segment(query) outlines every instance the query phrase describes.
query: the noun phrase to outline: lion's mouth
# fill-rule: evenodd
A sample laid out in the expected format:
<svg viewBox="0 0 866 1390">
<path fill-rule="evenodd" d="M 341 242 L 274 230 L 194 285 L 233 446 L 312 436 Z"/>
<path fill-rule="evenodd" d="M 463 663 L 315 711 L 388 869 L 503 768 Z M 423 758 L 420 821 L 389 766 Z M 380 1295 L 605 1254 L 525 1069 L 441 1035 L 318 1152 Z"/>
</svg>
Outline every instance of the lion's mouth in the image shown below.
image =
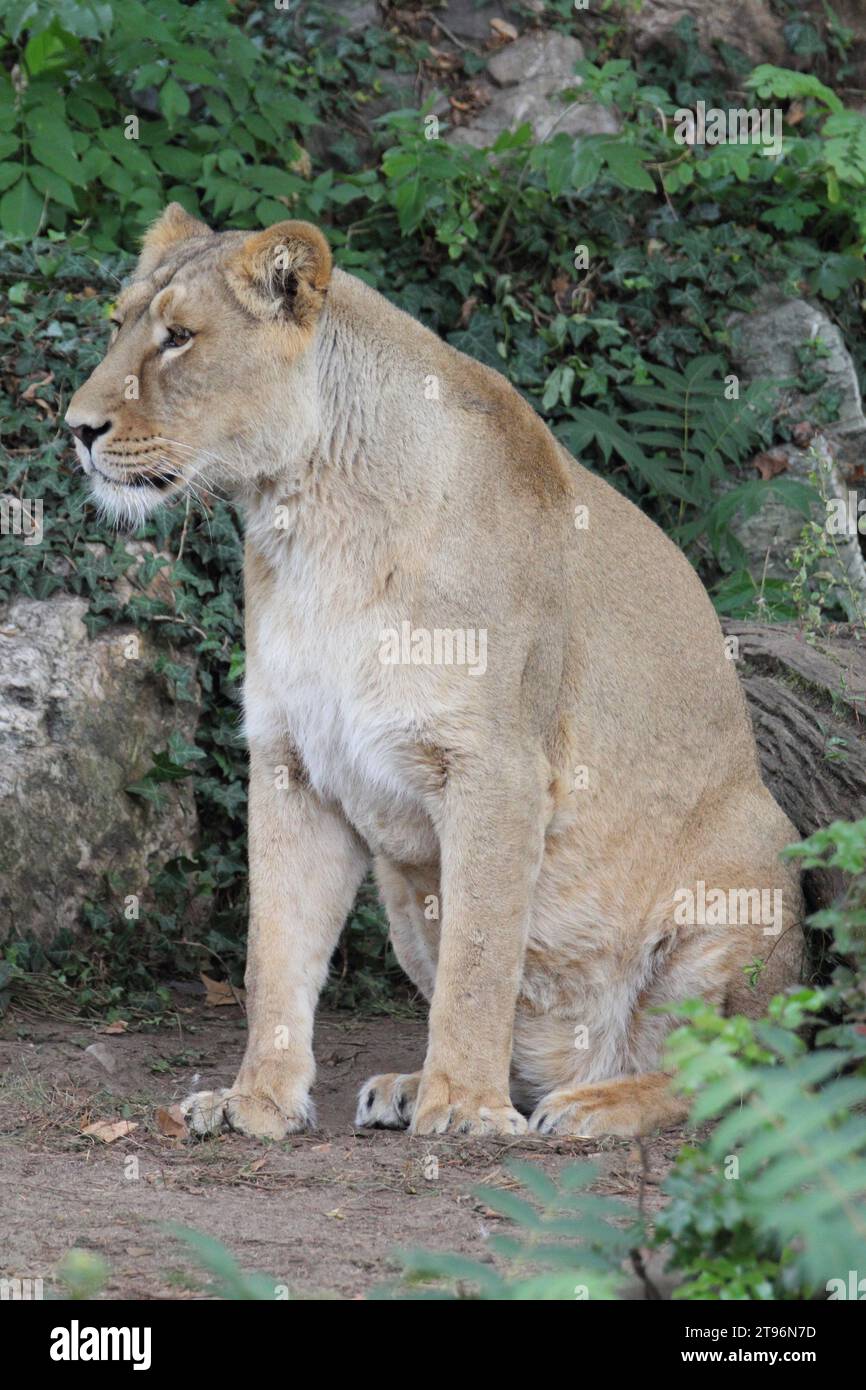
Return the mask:
<svg viewBox="0 0 866 1390">
<path fill-rule="evenodd" d="M 107 473 L 91 458 L 93 468 L 103 480 L 115 486 L 137 488 L 152 487 L 158 491 L 164 491 L 181 476 L 176 471 L 166 472 L 149 472 L 129 473 L 122 477 L 116 477 Z"/>
</svg>

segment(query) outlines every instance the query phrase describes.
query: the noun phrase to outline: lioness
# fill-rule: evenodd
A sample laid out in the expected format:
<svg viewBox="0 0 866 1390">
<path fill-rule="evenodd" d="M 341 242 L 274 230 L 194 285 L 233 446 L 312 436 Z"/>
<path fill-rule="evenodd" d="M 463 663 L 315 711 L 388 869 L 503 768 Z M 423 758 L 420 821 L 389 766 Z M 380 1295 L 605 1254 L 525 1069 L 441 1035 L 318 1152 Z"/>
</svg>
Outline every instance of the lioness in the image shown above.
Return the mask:
<svg viewBox="0 0 866 1390">
<path fill-rule="evenodd" d="M 73 398 L 66 417 L 95 497 L 117 517 L 136 521 L 181 489 L 220 489 L 241 502 L 246 517 L 246 731 L 250 755 L 249 1041 L 234 1086 L 184 1101 L 190 1129 L 279 1137 L 312 1123 L 313 1014 L 341 928 L 372 861 L 401 966 L 430 1002 L 428 1051 L 420 1073 L 375 1075 L 361 1088 L 356 1123 L 440 1134 L 518 1134 L 528 1128 L 553 1135 L 639 1134 L 685 1114 L 660 1070 L 670 1002 L 696 995 L 750 1013 L 798 976 L 801 903 L 797 872 L 778 857 L 796 832 L 761 782 L 746 707 L 711 604 L 687 560 L 656 526 L 605 481 L 578 465 L 503 377 L 458 352 L 357 279 L 334 269 L 323 233 L 305 222 L 217 234 L 172 203 L 147 234 L 135 274 L 118 299 L 115 333 L 105 358 Z"/>
</svg>

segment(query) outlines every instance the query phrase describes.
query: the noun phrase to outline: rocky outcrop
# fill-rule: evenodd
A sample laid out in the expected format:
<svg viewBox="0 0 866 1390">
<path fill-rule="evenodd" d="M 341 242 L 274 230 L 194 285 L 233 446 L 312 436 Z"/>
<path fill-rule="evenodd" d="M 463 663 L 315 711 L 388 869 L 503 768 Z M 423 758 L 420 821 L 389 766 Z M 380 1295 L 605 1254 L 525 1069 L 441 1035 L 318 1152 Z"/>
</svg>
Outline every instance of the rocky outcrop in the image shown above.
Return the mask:
<svg viewBox="0 0 866 1390">
<path fill-rule="evenodd" d="M 676 27 L 685 18 L 694 22 L 698 46 L 709 53 L 720 42 L 739 49 L 754 63 L 783 63 L 786 55 L 782 21 L 764 0 L 715 0 L 714 4 L 703 0 L 645 0 L 639 8 L 630 8 L 623 16 L 639 52 L 656 44 L 667 46 L 678 43 Z"/>
<path fill-rule="evenodd" d="M 826 380 L 819 394 L 839 396 L 839 412 L 831 427 L 836 434 L 854 434 L 866 431 L 866 424 L 855 366 L 838 327 L 823 310 L 803 299 L 780 298 L 769 289 L 752 313 L 732 316 L 731 323 L 737 360 L 747 380 L 783 381 L 797 377 L 801 369 L 799 353 L 810 348 L 815 351 L 815 362 Z M 820 400 L 818 394 L 806 394 L 787 388 L 781 397 L 789 409 L 795 406 L 803 419 Z"/>
<path fill-rule="evenodd" d="M 157 668 L 158 650 L 152 641 L 128 626 L 110 628 L 89 639 L 83 619 L 88 607 L 84 598 L 64 596 L 44 600 L 17 598 L 0 613 L 0 941 L 20 935 L 50 941 L 61 927 L 75 928 L 83 902 L 101 896 L 110 873 L 118 899 L 146 894 L 149 861 L 161 862 L 194 849 L 197 818 L 188 782 L 172 784 L 163 810 L 124 790 L 148 771 L 152 754 L 163 749 L 174 729 L 192 743 L 199 711 L 195 702 L 174 702 Z M 172 661 L 191 667 L 191 658 L 173 651 Z"/>
<path fill-rule="evenodd" d="M 536 140 L 543 140 L 559 132 L 572 136 L 595 134 L 616 134 L 619 128 L 617 117 L 611 109 L 594 102 L 566 101 L 560 95 L 567 89 L 579 89 L 582 80 L 574 74 L 575 65 L 584 57 L 582 45 L 574 37 L 551 31 L 528 34 L 502 47 L 488 60 L 487 73 L 493 84 L 491 99 L 470 123 L 451 131 L 450 138 L 456 142 L 482 148 L 492 145 L 501 133 L 529 122 Z"/>
<path fill-rule="evenodd" d="M 773 383 L 778 387 L 777 411 L 793 423 L 814 421 L 830 398 L 838 403 L 837 418 L 813 431 L 806 447 L 788 444 L 776 450 L 784 477 L 807 484 L 816 478 L 820 495 L 811 516 L 825 530 L 830 552 L 823 567 L 834 579 L 834 596 L 851 621 L 866 619 L 866 575 L 861 536 L 856 524 L 856 503 L 861 495 L 855 484 L 866 447 L 866 425 L 855 367 L 838 328 L 820 308 L 804 300 L 780 298 L 770 289 L 753 312 L 731 317 L 734 359 L 743 381 Z M 804 523 L 803 513 L 783 504 L 780 498 L 769 494 L 760 510 L 750 517 L 736 516 L 730 529 L 746 550 L 747 567 L 758 584 L 764 578 L 792 579 L 791 554 L 799 541 Z M 809 393 L 797 388 L 796 381 L 802 367 L 800 356 L 804 349 L 811 353 L 824 379 L 819 391 Z"/>
</svg>

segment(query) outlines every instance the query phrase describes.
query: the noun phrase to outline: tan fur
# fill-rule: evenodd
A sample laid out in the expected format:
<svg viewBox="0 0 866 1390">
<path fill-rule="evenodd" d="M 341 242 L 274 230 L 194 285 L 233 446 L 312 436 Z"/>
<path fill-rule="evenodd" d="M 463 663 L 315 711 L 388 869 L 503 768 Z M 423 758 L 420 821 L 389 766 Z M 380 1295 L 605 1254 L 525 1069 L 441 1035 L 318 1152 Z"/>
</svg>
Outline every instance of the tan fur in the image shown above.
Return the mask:
<svg viewBox="0 0 866 1390">
<path fill-rule="evenodd" d="M 246 730 L 250 748 L 249 1046 L 234 1087 L 189 1098 L 188 1121 L 200 1133 L 227 1123 L 249 1134 L 280 1135 L 311 1122 L 313 1014 L 332 950 L 367 866 L 373 862 L 400 962 L 430 1002 L 429 1046 L 422 1073 L 371 1078 L 360 1094 L 358 1123 L 411 1124 L 414 1132 L 517 1133 L 527 1126 L 555 1134 L 640 1133 L 683 1114 L 660 1073 L 671 1002 L 697 995 L 752 1013 L 798 976 L 801 905 L 797 873 L 778 858 L 796 832 L 761 783 L 747 710 L 714 613 L 689 563 L 653 524 L 602 479 L 578 466 L 504 378 L 458 353 L 360 282 L 332 267 L 324 237 L 306 224 L 286 222 L 264 233 L 209 233 L 171 209 L 147 238 L 141 264 L 119 305 L 124 323 L 106 358 L 70 403 L 70 424 L 109 427 L 81 456 L 103 505 L 133 521 L 184 487 L 226 490 L 246 512 Z M 782 892 L 782 932 L 768 936 L 763 924 L 685 925 L 677 916 L 678 893 L 706 888 Z M 474 668 L 466 655 L 407 664 L 382 661 L 384 636 L 408 623 L 423 647 L 436 631 L 476 642 Z M 171 326 L 196 334 L 175 354 L 159 346 Z M 767 962 L 752 990 L 743 972 L 759 956 Z M 141 382 L 138 400 L 124 400 L 123 383 L 131 373 Z M 575 526 L 576 507 L 588 508 L 588 528 Z"/>
</svg>

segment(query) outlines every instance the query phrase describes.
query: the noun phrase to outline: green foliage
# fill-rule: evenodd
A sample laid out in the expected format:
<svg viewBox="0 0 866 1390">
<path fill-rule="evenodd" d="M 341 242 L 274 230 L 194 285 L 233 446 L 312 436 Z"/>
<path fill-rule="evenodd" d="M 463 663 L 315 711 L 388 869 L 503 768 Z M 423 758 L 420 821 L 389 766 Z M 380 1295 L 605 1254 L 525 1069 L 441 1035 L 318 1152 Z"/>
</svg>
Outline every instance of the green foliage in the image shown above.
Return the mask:
<svg viewBox="0 0 866 1390">
<path fill-rule="evenodd" d="M 810 123 L 810 133 L 794 142 L 791 149 L 795 172 L 802 189 L 808 186 L 807 205 L 798 211 L 788 208 L 786 218 L 779 211 L 772 220 L 766 213 L 763 218 L 786 230 L 800 231 L 810 211 L 821 214 L 828 220 L 846 216 L 852 229 L 841 245 L 850 242 L 852 276 L 862 275 L 862 263 L 857 267 L 857 257 L 862 257 L 866 240 L 866 117 L 861 112 L 846 110 L 839 98 L 813 75 L 760 64 L 751 75 L 747 83 L 763 101 L 771 97 L 819 105 L 819 112 Z"/>
<path fill-rule="evenodd" d="M 218 961 L 239 981 L 245 913 L 245 756 L 238 730 L 242 658 L 240 520 L 223 502 L 158 512 L 138 534 L 162 553 L 140 564 L 88 506 L 56 417 L 103 351 L 111 297 L 132 263 L 127 254 L 156 210 L 171 197 L 220 226 L 258 226 L 291 213 L 325 223 L 340 265 L 364 278 L 461 349 L 503 371 L 586 465 L 604 473 L 676 538 L 731 616 L 797 616 L 790 589 L 776 580 L 757 587 L 728 528 L 735 510 L 749 515 L 772 493 L 805 512 L 808 492 L 784 477 L 764 483 L 746 476 L 751 452 L 787 435 L 768 394 L 751 388 L 728 400 L 730 313 L 747 308 L 764 281 L 827 299 L 858 356 L 862 252 L 857 233 L 863 142 L 826 83 L 805 90 L 803 74 L 759 68 L 755 86 L 803 106 L 802 118 L 786 125 L 784 157 L 773 161 L 755 147 L 684 148 L 673 139 L 675 110 L 701 96 L 726 102 L 718 73 L 684 28 L 680 57 L 615 58 L 616 24 L 581 68 L 578 96 L 617 106 L 622 133 L 573 139 L 559 129 L 538 144 L 526 126 L 481 151 L 430 138 L 424 112 L 408 109 L 388 94 L 388 77 L 412 73 L 430 57 L 429 46 L 394 27 L 349 36 L 314 2 L 291 14 L 255 6 L 158 0 L 157 5 L 0 0 L 0 228 L 13 238 L 0 248 L 0 282 L 8 302 L 0 326 L 6 491 L 44 501 L 45 542 L 28 548 L 0 535 L 0 597 L 72 592 L 88 599 L 90 631 L 128 620 L 162 646 L 162 676 L 179 701 L 191 696 L 178 648 L 195 655 L 204 709 L 193 748 L 156 747 L 127 790 L 155 815 L 178 780 L 194 790 L 202 836 L 195 862 L 179 861 L 157 875 L 135 937 L 110 886 L 90 910 L 83 944 L 60 939 L 51 964 L 94 1006 L 106 996 L 112 960 L 123 963 L 117 982 L 161 1011 L 158 977 Z M 341 1002 L 385 1007 L 400 973 L 385 944 L 382 913 L 368 889 L 352 917 L 333 985 Z M 18 968 L 28 978 L 49 959 L 35 947 Z M 819 392 L 823 364 L 814 354 L 803 366 Z M 808 608 L 814 579 L 807 570 L 800 607 Z M 139 139 L 126 139 L 126 116 L 139 119 Z M 464 52 L 463 77 L 477 72 L 477 58 Z M 132 588 L 126 603 L 117 596 L 122 577 Z M 330 132 L 326 156 L 315 135 Z"/>
<path fill-rule="evenodd" d="M 824 1046 L 810 1053 L 797 1031 L 806 1015 L 827 1005 L 823 992 L 804 990 L 790 997 L 774 999 L 767 1020 L 723 1019 L 706 1005 L 695 1004 L 683 1010 L 691 1023 L 670 1036 L 669 1055 L 680 1088 L 693 1095 L 692 1122 L 719 1121 L 701 1149 L 682 1152 L 669 1184 L 671 1200 L 657 1228 L 658 1238 L 675 1241 L 674 1267 L 686 1276 L 677 1296 L 807 1298 L 857 1265 L 866 1229 L 866 1118 L 861 1109 L 866 1098 L 866 1074 L 848 1073 L 853 1054 L 848 1046 Z M 760 1290 L 743 1291 L 743 1268 L 760 1269 Z M 708 1277 L 707 1257 L 716 1262 L 714 1279 Z"/>
<path fill-rule="evenodd" d="M 844 890 L 833 905 L 814 914 L 810 919 L 810 926 L 816 932 L 824 933 L 837 952 L 837 961 L 831 984 L 826 991 L 828 1003 L 837 1019 L 819 1035 L 819 1041 L 845 1047 L 858 1059 L 866 1059 L 866 818 L 852 823 L 836 821 L 786 851 L 789 857 L 799 860 L 803 869 L 818 869 L 836 871 L 844 876 Z"/>
<path fill-rule="evenodd" d="M 241 1269 L 232 1253 L 220 1242 L 200 1231 L 169 1224 L 166 1228 L 168 1233 L 185 1245 L 193 1256 L 196 1262 L 212 1279 L 211 1292 L 218 1298 L 235 1301 L 274 1301 L 281 1286 L 273 1277 L 258 1273 L 246 1273 Z"/>
<path fill-rule="evenodd" d="M 75 0 L 4 0 L 0 8 L 8 69 L 0 77 L 0 151 L 4 159 L 0 227 L 11 238 L 27 242 L 43 227 L 63 229 L 83 218 L 90 220 L 89 243 L 99 250 L 129 244 L 168 200 L 176 198 L 192 212 L 250 227 L 277 221 L 296 202 L 304 215 L 320 216 L 325 204 L 358 197 L 356 190 L 335 184 L 331 173 L 309 184 L 298 171 L 304 132 L 320 120 L 316 101 L 308 99 L 304 56 L 285 43 L 285 28 L 269 37 L 255 11 L 243 27 L 227 2 L 186 5 L 178 1 L 80 4 Z"/>
<path fill-rule="evenodd" d="M 511 1162 L 506 1166 L 527 1195 L 499 1188 L 481 1187 L 475 1195 L 487 1208 L 511 1221 L 518 1234 L 490 1236 L 489 1250 L 500 1258 L 504 1273 L 494 1263 L 483 1263 L 462 1256 L 410 1250 L 399 1255 L 410 1297 L 441 1300 L 524 1301 L 615 1299 L 624 1281 L 621 1266 L 630 1249 L 641 1243 L 642 1223 L 624 1202 L 588 1191 L 598 1174 L 597 1166 L 586 1162 L 565 1169 L 558 1186 L 531 1163 Z M 375 1293 L 380 1298 L 395 1297 L 395 1285 L 388 1285 Z"/>
<path fill-rule="evenodd" d="M 773 390 L 758 383 L 729 397 L 721 376 L 725 366 L 718 356 L 702 354 L 691 359 L 680 373 L 658 364 L 647 364 L 648 384 L 621 386 L 622 396 L 643 408 L 613 419 L 597 409 L 585 408 L 572 411 L 573 424 L 560 428 L 561 437 L 577 455 L 594 439 L 608 464 L 613 453 L 622 458 L 632 474 L 637 492 L 644 486 L 665 502 L 667 529 L 685 549 L 699 536 L 704 534 L 718 560 L 730 567 L 744 559 L 744 552 L 728 529 L 735 512 L 747 517 L 759 509 L 770 492 L 808 517 L 814 491 L 789 478 L 774 479 L 767 485 L 754 480 L 729 485 L 729 468 L 737 470 L 768 435 Z"/>
</svg>

